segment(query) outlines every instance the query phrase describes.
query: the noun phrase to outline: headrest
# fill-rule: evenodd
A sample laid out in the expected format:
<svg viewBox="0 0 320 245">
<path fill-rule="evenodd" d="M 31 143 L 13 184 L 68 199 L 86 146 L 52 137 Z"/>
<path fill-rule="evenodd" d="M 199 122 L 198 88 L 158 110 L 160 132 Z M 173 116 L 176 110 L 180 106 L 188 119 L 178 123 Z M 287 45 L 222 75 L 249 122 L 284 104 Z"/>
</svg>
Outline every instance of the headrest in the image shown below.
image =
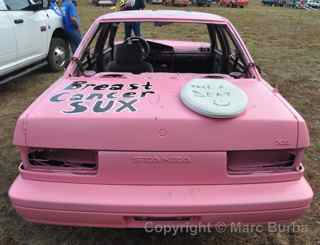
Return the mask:
<svg viewBox="0 0 320 245">
<path fill-rule="evenodd" d="M 143 61 L 143 52 L 139 43 L 135 42 L 131 43 L 125 43 L 117 45 L 115 51 L 115 61 L 120 64 L 130 64 L 139 63 Z"/>
</svg>

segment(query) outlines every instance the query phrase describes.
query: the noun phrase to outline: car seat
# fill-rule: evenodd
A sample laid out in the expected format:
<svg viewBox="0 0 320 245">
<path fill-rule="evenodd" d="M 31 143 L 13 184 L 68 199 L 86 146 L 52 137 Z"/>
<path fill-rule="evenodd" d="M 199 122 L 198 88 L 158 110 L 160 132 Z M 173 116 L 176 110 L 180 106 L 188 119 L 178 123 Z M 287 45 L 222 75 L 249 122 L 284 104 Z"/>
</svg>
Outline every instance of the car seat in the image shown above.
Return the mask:
<svg viewBox="0 0 320 245">
<path fill-rule="evenodd" d="M 137 74 L 139 73 L 148 72 L 153 72 L 153 68 L 151 64 L 144 61 L 143 52 L 141 47 L 139 43 L 135 42 L 131 42 L 133 43 L 126 43 L 120 44 L 115 47 L 115 53 L 114 60 L 108 63 L 106 70 L 112 72 L 129 72 Z"/>
</svg>

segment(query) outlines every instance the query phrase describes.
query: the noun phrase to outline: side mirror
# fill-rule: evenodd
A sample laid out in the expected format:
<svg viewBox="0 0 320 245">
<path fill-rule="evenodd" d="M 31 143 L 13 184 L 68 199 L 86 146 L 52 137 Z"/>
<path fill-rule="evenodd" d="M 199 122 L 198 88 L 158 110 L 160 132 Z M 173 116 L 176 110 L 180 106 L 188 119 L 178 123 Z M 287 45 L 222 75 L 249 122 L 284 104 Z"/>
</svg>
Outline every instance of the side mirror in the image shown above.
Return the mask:
<svg viewBox="0 0 320 245">
<path fill-rule="evenodd" d="M 44 9 L 44 7 L 43 0 L 30 0 L 30 7 L 28 9 L 32 11 L 38 11 Z"/>
</svg>

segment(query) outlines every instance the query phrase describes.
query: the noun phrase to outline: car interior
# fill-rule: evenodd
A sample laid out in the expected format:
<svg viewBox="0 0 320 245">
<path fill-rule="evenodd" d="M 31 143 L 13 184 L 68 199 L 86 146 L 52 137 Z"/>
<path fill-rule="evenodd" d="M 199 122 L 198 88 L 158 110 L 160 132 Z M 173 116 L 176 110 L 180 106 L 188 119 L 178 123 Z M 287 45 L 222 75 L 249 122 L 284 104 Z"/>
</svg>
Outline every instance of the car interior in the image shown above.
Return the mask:
<svg viewBox="0 0 320 245">
<path fill-rule="evenodd" d="M 193 24 L 192 28 L 181 29 L 187 33 L 199 29 L 197 25 L 203 26 L 202 33 L 199 33 L 199 40 L 189 40 L 186 33 L 186 40 L 174 40 L 174 32 L 170 33 L 170 28 L 167 32 L 166 27 L 176 23 L 147 23 L 150 30 L 157 28 L 166 28 L 150 34 L 144 25 L 141 26 L 142 31 L 146 30 L 146 36 L 141 37 L 137 36 L 131 36 L 124 39 L 124 34 L 122 29 L 125 23 L 107 23 L 101 24 L 80 60 L 78 74 L 87 71 L 92 71 L 96 73 L 107 72 L 128 72 L 136 74 L 148 72 L 185 73 L 197 73 L 210 74 L 212 73 L 225 74 L 238 78 L 244 77 L 251 78 L 248 68 L 248 64 L 245 64 L 241 50 L 226 25 L 216 24 Z M 189 25 L 184 23 L 178 23 L 183 27 Z"/>
</svg>

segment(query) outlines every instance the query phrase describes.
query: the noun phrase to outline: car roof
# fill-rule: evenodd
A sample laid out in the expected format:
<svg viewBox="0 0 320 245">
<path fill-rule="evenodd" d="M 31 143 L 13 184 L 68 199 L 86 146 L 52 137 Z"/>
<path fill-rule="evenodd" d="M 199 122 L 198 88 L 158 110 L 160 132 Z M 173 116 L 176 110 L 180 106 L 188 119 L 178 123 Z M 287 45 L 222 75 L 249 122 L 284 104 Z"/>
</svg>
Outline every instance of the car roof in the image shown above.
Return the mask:
<svg viewBox="0 0 320 245">
<path fill-rule="evenodd" d="M 132 10 L 128 11 L 119 11 L 106 14 L 97 19 L 100 22 L 127 21 L 133 20 L 150 21 L 160 21 L 171 22 L 169 21 L 178 22 L 199 22 L 203 23 L 222 22 L 226 23 L 228 20 L 223 17 L 213 14 L 201 12 L 192 11 L 172 10 Z"/>
</svg>

